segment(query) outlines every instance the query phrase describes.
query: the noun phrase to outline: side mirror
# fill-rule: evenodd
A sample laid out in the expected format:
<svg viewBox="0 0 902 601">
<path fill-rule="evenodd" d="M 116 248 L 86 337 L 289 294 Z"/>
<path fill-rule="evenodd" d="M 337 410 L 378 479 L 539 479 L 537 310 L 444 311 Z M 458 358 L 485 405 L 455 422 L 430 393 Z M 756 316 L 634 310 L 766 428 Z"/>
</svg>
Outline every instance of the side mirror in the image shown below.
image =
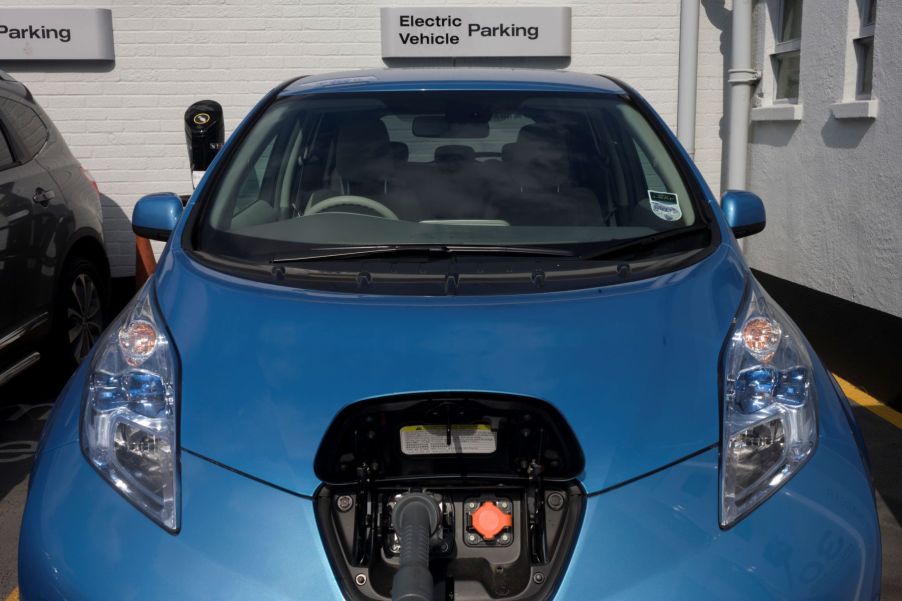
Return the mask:
<svg viewBox="0 0 902 601">
<path fill-rule="evenodd" d="M 737 239 L 759 233 L 766 227 L 766 215 L 763 202 L 759 196 L 750 192 L 737 190 L 728 190 L 722 195 L 721 206 L 727 221 Z"/>
<path fill-rule="evenodd" d="M 167 241 L 177 224 L 183 209 L 182 200 L 175 193 L 157 193 L 143 196 L 134 207 L 132 218 L 132 229 L 136 235 L 153 240 Z"/>
<path fill-rule="evenodd" d="M 223 111 L 221 106 L 218 102 L 211 100 L 201 100 L 189 106 L 184 115 L 184 125 L 190 165 L 192 173 L 197 172 L 205 172 L 224 143 L 224 130 Z"/>
</svg>

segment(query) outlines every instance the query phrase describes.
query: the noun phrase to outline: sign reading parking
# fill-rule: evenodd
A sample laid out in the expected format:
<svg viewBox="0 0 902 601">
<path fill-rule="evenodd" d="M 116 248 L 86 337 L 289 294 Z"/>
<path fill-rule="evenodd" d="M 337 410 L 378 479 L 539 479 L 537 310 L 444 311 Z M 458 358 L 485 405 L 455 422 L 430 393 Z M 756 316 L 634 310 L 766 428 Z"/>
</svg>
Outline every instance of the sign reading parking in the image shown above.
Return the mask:
<svg viewBox="0 0 902 601">
<path fill-rule="evenodd" d="M 111 9 L 79 8 L 0 8 L 0 60 L 115 60 Z"/>
<path fill-rule="evenodd" d="M 458 57 L 571 57 L 571 9 L 567 7 L 494 7 L 490 8 L 468 7 L 405 8 L 383 7 L 381 13 L 383 58 Z"/>
</svg>

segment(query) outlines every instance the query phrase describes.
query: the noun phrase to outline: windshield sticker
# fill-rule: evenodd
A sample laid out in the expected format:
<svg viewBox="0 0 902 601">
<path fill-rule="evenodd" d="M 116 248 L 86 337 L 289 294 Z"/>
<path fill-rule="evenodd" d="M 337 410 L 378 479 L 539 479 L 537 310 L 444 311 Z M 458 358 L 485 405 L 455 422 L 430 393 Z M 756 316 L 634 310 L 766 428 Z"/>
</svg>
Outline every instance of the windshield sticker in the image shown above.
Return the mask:
<svg viewBox="0 0 902 601">
<path fill-rule="evenodd" d="M 652 212 L 658 217 L 666 221 L 677 221 L 683 216 L 678 201 L 678 197 L 675 193 L 647 190 Z"/>
</svg>

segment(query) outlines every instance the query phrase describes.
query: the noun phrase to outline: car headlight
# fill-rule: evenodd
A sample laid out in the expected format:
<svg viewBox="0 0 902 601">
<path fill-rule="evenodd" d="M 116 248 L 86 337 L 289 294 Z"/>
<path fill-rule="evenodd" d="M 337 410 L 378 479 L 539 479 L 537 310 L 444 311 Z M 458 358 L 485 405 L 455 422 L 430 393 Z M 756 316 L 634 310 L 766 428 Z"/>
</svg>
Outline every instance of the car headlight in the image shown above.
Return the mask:
<svg viewBox="0 0 902 601">
<path fill-rule="evenodd" d="M 88 460 L 117 491 L 166 529 L 177 532 L 179 521 L 179 484 L 177 422 L 177 394 L 178 360 L 155 304 L 152 284 L 147 284 L 138 294 L 132 303 L 108 329 L 99 343 L 89 371 L 83 407 L 81 437 L 82 448 Z"/>
<path fill-rule="evenodd" d="M 780 307 L 769 298 L 757 282 L 751 280 L 748 298 L 726 345 L 723 356 L 723 426 L 721 456 L 721 527 L 729 527 L 767 499 L 801 468 L 814 452 L 818 436 L 813 366 L 801 333 Z"/>
</svg>

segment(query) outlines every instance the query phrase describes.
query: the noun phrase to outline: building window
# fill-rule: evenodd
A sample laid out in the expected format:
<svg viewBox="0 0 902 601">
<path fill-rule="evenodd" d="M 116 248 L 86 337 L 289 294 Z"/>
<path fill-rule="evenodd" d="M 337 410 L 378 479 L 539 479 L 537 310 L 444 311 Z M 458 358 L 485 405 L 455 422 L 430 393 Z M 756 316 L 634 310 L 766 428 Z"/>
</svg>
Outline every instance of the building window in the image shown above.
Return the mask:
<svg viewBox="0 0 902 601">
<path fill-rule="evenodd" d="M 856 99 L 870 99 L 872 95 L 873 67 L 874 53 L 874 34 L 877 5 L 876 0 L 859 0 L 861 15 L 858 37 L 853 41 L 857 63 L 856 94 Z"/>
<path fill-rule="evenodd" d="M 802 8 L 802 0 L 781 0 L 779 11 L 779 19 L 776 24 L 776 41 L 774 51 L 771 57 L 773 70 L 775 77 L 775 101 L 796 102 L 799 95 Z"/>
</svg>

